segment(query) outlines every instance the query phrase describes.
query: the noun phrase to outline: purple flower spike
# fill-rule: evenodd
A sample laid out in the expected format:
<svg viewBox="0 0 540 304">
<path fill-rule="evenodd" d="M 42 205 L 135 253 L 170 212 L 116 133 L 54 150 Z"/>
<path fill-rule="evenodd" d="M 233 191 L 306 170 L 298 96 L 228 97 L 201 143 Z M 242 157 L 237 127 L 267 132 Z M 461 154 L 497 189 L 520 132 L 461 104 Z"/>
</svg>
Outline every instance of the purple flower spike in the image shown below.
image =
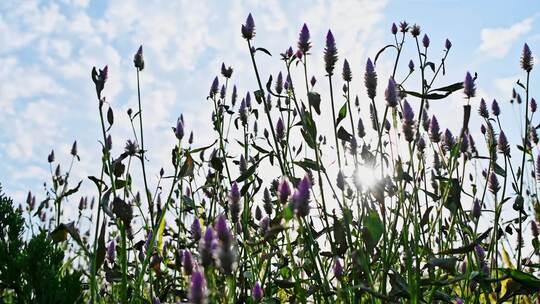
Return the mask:
<svg viewBox="0 0 540 304">
<path fill-rule="evenodd" d="M 277 78 L 276 77 L 275 89 L 278 94 L 281 94 L 283 89 L 283 77 L 281 72 L 279 72 Z"/>
<path fill-rule="evenodd" d="M 473 203 L 472 213 L 471 211 L 471 213 L 473 217 L 477 219 L 481 216 L 482 208 L 479 200 L 477 199 L 475 199 Z"/>
<path fill-rule="evenodd" d="M 310 209 L 310 196 L 311 182 L 307 174 L 299 183 L 297 189 L 293 195 L 292 200 L 296 210 L 299 217 L 304 217 L 309 215 Z"/>
<path fill-rule="evenodd" d="M 184 124 L 182 120 L 182 119 L 179 118 L 177 121 L 177 122 L 176 126 L 174 130 L 176 138 L 181 141 L 183 139 L 184 135 Z"/>
<path fill-rule="evenodd" d="M 343 67 L 342 76 L 344 81 L 348 82 L 352 81 L 352 74 L 349 63 L 348 62 L 345 58 Z"/>
<path fill-rule="evenodd" d="M 107 258 L 109 262 L 109 263 L 113 264 L 115 260 L 116 250 L 116 245 L 114 240 L 112 240 L 109 244 L 107 248 Z"/>
<path fill-rule="evenodd" d="M 430 40 L 427 34 L 426 33 L 423 37 L 422 42 L 424 47 L 427 48 L 428 48 L 430 44 Z"/>
<path fill-rule="evenodd" d="M 451 49 L 450 48 L 452 47 L 452 44 L 450 40 L 448 39 L 446 39 L 445 43 L 445 47 L 447 51 Z"/>
<path fill-rule="evenodd" d="M 480 106 L 478 108 L 478 114 L 483 117 L 485 118 L 489 118 L 489 113 L 487 109 L 487 107 L 486 102 L 483 97 L 481 100 L 480 98 Z"/>
<path fill-rule="evenodd" d="M 188 250 L 184 250 L 183 253 L 182 258 L 182 262 L 184 273 L 184 274 L 189 275 L 191 275 L 193 272 L 193 260 L 191 252 Z"/>
<path fill-rule="evenodd" d="M 430 138 L 432 142 L 436 143 L 440 141 L 440 135 L 441 137 L 439 125 L 437 120 L 435 116 L 432 116 L 431 120 L 430 121 L 430 129 L 429 127 L 430 134 Z"/>
<path fill-rule="evenodd" d="M 306 24 L 304 23 L 299 35 L 298 46 L 298 48 L 304 55 L 308 53 L 311 48 L 310 37 L 310 33 L 308 28 Z"/>
<path fill-rule="evenodd" d="M 486 256 L 485 253 L 485 251 L 481 245 L 477 244 L 474 248 L 477 256 L 480 261 L 484 261 Z"/>
<path fill-rule="evenodd" d="M 525 43 L 523 47 L 521 59 L 521 61 L 520 61 L 522 69 L 526 71 L 526 72 L 530 72 L 532 70 L 533 64 L 533 60 L 532 53 L 527 43 Z"/>
<path fill-rule="evenodd" d="M 536 177 L 539 182 L 540 180 L 540 155 L 538 155 L 536 161 Z"/>
<path fill-rule="evenodd" d="M 277 139 L 281 141 L 282 140 L 285 138 L 284 125 L 284 123 L 280 116 L 276 124 L 275 132 L 276 130 L 276 135 Z"/>
<path fill-rule="evenodd" d="M 365 129 L 363 122 L 361 118 L 359 118 L 357 128 L 358 135 L 360 138 L 364 138 L 366 136 Z"/>
<path fill-rule="evenodd" d="M 199 243 L 199 249 L 200 261 L 202 266 L 206 267 L 211 266 L 214 262 L 214 258 L 215 240 L 215 236 L 213 228 L 211 226 L 207 226 L 206 229 L 205 234 L 203 238 Z"/>
<path fill-rule="evenodd" d="M 340 278 L 343 276 L 343 266 L 341 264 L 339 259 L 336 259 L 335 262 L 333 270 L 334 272 L 335 277 L 339 279 Z"/>
<path fill-rule="evenodd" d="M 500 108 L 498 102 L 494 99 L 491 106 L 492 112 L 494 116 L 499 116 L 500 114 Z"/>
<path fill-rule="evenodd" d="M 235 104 L 237 99 L 237 88 L 235 84 L 233 87 L 233 89 L 231 99 L 232 106 L 234 107 Z"/>
<path fill-rule="evenodd" d="M 209 92 L 209 97 L 213 97 L 218 93 L 219 87 L 219 81 L 217 76 L 216 76 L 213 81 Z"/>
<path fill-rule="evenodd" d="M 535 113 L 537 109 L 537 104 L 534 98 L 531 98 L 530 103 L 530 109 L 532 113 Z"/>
<path fill-rule="evenodd" d="M 219 215 L 217 221 L 215 228 L 217 236 L 218 239 L 225 244 L 230 244 L 230 241 L 231 243 L 233 237 L 228 227 L 227 221 L 224 214 Z"/>
<path fill-rule="evenodd" d="M 468 72 L 467 72 L 465 77 L 464 84 L 464 93 L 467 97 L 468 98 L 474 97 L 476 92 L 476 89 L 474 81 L 470 73 Z"/>
<path fill-rule="evenodd" d="M 499 152 L 505 155 L 509 156 L 510 154 L 510 147 L 508 143 L 508 141 L 503 131 L 501 131 L 499 135 L 498 142 L 498 146 Z"/>
<path fill-rule="evenodd" d="M 252 289 L 252 297 L 255 302 L 257 302 L 261 301 L 264 295 L 263 289 L 262 288 L 259 282 L 256 282 L 253 288 Z"/>
<path fill-rule="evenodd" d="M 199 219 L 195 218 L 190 228 L 193 240 L 195 241 L 199 241 L 201 239 L 202 233 L 200 224 Z"/>
<path fill-rule="evenodd" d="M 134 56 L 134 66 L 141 71 L 144 69 L 143 49 L 143 47 L 141 44 L 138 50 Z"/>
<path fill-rule="evenodd" d="M 203 273 L 198 271 L 193 273 L 191 277 L 191 281 L 189 293 L 189 299 L 190 303 L 197 304 L 201 304 L 206 303 L 207 294 L 206 285 L 206 281 Z"/>
<path fill-rule="evenodd" d="M 495 196 L 500 189 L 500 185 L 497 177 L 495 172 L 491 172 L 488 183 L 488 188 Z"/>
<path fill-rule="evenodd" d="M 389 107 L 393 107 L 397 106 L 397 101 L 396 84 L 393 78 L 391 77 L 390 76 L 388 83 L 387 89 L 385 91 L 385 98 Z"/>
<path fill-rule="evenodd" d="M 444 135 L 444 143 L 443 141 L 444 146 L 447 151 L 451 151 L 455 144 L 455 139 L 453 135 L 449 129 L 446 129 Z"/>
<path fill-rule="evenodd" d="M 377 79 L 377 74 L 376 74 L 374 66 L 370 58 L 368 58 L 366 65 L 364 80 L 367 91 L 368 96 L 370 99 L 374 99 L 376 95 Z"/>
<path fill-rule="evenodd" d="M 316 79 L 315 76 L 312 76 L 311 80 L 310 81 L 311 86 L 314 87 L 316 83 Z"/>
<path fill-rule="evenodd" d="M 412 108 L 406 99 L 405 101 L 404 99 L 403 106 L 403 118 L 405 122 L 409 124 L 413 124 L 414 122 L 414 113 Z"/>
<path fill-rule="evenodd" d="M 329 76 L 332 76 L 335 65 L 338 59 L 337 54 L 337 50 L 335 40 L 333 35 L 331 31 L 329 30 L 326 37 L 326 46 L 324 52 L 325 69 Z"/>
<path fill-rule="evenodd" d="M 155 304 L 161 304 L 161 302 L 159 298 L 154 296 L 153 299 L 152 303 Z"/>
<path fill-rule="evenodd" d="M 398 31 L 397 25 L 394 23 L 392 23 L 391 29 L 391 33 L 394 35 L 396 35 Z"/>
<path fill-rule="evenodd" d="M 283 204 L 286 203 L 289 198 L 289 197 L 291 194 L 291 189 L 288 180 L 285 178 L 283 178 L 280 183 L 277 190 L 278 190 L 278 197 L 279 201 Z"/>
<path fill-rule="evenodd" d="M 455 303 L 456 304 L 464 304 L 464 302 L 461 298 L 457 297 L 456 296 Z"/>
<path fill-rule="evenodd" d="M 240 202 L 240 192 L 238 186 L 236 182 L 233 182 L 229 195 L 229 204 L 231 220 L 233 223 L 237 223 L 239 219 L 240 207 L 239 200 Z"/>
<path fill-rule="evenodd" d="M 533 219 L 531 222 L 531 230 L 532 234 L 534 237 L 538 237 L 540 232 L 539 231 L 538 225 L 537 224 L 535 220 Z"/>
<path fill-rule="evenodd" d="M 415 67 L 414 64 L 413 60 L 410 60 L 408 66 L 411 73 L 413 72 Z"/>
<path fill-rule="evenodd" d="M 254 20 L 251 13 L 250 13 L 247 18 L 245 24 L 241 26 L 241 31 L 243 38 L 249 41 L 250 40 L 255 36 L 255 25 Z"/>
</svg>

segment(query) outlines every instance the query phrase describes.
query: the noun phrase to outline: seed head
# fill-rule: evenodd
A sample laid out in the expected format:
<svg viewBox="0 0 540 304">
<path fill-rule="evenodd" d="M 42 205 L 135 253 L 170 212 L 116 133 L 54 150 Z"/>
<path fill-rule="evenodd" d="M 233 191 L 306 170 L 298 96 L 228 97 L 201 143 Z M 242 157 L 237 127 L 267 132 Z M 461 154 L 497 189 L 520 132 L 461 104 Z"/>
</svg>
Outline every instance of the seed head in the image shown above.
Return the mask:
<svg viewBox="0 0 540 304">
<path fill-rule="evenodd" d="M 370 99 L 374 99 L 376 95 L 377 81 L 377 75 L 375 71 L 374 66 L 370 58 L 368 58 L 366 65 L 365 75 L 364 77 L 364 81 L 367 91 L 368 96 Z"/>
<path fill-rule="evenodd" d="M 251 14 L 252 13 L 250 13 L 247 18 L 245 24 L 242 25 L 241 30 L 242 35 L 244 39 L 248 40 L 248 41 L 254 38 L 255 34 L 255 25 L 254 20 Z"/>
<path fill-rule="evenodd" d="M 464 93 L 467 97 L 468 98 L 474 97 L 476 92 L 476 89 L 474 81 L 470 73 L 468 72 L 467 72 L 465 77 L 464 84 Z"/>
<path fill-rule="evenodd" d="M 324 55 L 325 69 L 329 76 L 332 76 L 335 65 L 338 59 L 337 54 L 337 50 L 336 46 L 335 39 L 331 31 L 329 30 L 326 37 L 326 46 L 324 51 Z"/>
<path fill-rule="evenodd" d="M 533 66 L 533 60 L 532 53 L 527 43 L 525 43 L 523 47 L 521 58 L 521 61 L 520 61 L 522 69 L 526 71 L 526 72 L 530 72 L 532 70 Z"/>
<path fill-rule="evenodd" d="M 298 48 L 304 55 L 308 53 L 311 48 L 310 35 L 309 29 L 308 28 L 306 24 L 304 23 L 299 35 L 298 46 Z"/>
<path fill-rule="evenodd" d="M 386 99 L 388 107 L 393 107 L 397 106 L 397 101 L 396 84 L 393 78 L 391 77 L 390 76 L 388 83 L 388 85 L 385 91 L 385 101 Z"/>
<path fill-rule="evenodd" d="M 342 76 L 344 81 L 348 82 L 352 81 L 352 74 L 349 63 L 348 62 L 345 58 L 343 67 Z"/>
</svg>

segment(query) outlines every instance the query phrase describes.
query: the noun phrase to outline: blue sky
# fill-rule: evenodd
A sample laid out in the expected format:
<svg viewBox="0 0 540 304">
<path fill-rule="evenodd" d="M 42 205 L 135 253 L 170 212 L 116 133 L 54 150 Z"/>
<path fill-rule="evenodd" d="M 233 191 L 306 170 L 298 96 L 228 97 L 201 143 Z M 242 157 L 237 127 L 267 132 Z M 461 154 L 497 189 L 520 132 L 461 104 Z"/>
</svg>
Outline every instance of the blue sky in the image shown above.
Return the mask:
<svg viewBox="0 0 540 304">
<path fill-rule="evenodd" d="M 44 194 L 42 184 L 48 177 L 47 155 L 53 148 L 64 166 L 68 166 L 69 150 L 72 142 L 77 139 L 82 160 L 75 165 L 73 176 L 75 180 L 98 174 L 100 129 L 96 97 L 90 77 L 91 67 L 109 65 L 110 77 L 104 94 L 115 110 L 117 122 L 112 131 L 115 150 L 120 152 L 126 139 L 131 138 L 131 130 L 125 112 L 136 105 L 135 71 L 132 64 L 133 55 L 140 43 L 144 45 L 146 68 L 142 73 L 142 94 L 147 133 L 151 176 L 156 177 L 160 167 L 169 164 L 169 149 L 175 140 L 170 130 L 180 113 L 184 113 L 189 130 L 194 130 L 197 144 L 208 142 L 210 110 L 205 101 L 209 85 L 223 62 L 234 67 L 234 80 L 242 92 L 256 89 L 245 44 L 238 32 L 249 11 L 253 13 L 257 27 L 256 45 L 266 47 L 276 56 L 290 45 L 295 45 L 299 29 L 305 21 L 310 27 L 313 43 L 313 71 L 318 79 L 323 79 L 322 48 L 326 31 L 331 28 L 335 35 L 341 59 L 348 58 L 356 76 L 362 74 L 366 57 L 373 57 L 379 48 L 392 41 L 390 24 L 404 20 L 419 24 L 430 37 L 435 61 L 441 55 L 445 39 L 449 38 L 453 43 L 447 74 L 441 84 L 462 80 L 466 71 L 478 72 L 478 95 L 490 100 L 496 97 L 503 105 L 503 111 L 507 110 L 512 84 L 522 75 L 519 65 L 519 53 L 524 42 L 528 42 L 534 52 L 540 49 L 540 1 L 455 1 L 451 0 L 415 1 L 239 1 L 120 1 L 90 0 L 28 1 L 5 0 L 0 2 L 0 151 L 0 180 L 6 192 L 21 201 L 29 188 L 39 196 Z M 433 104 L 434 112 L 443 111 L 442 122 L 458 131 L 462 96 L 454 96 L 444 104 Z M 262 74 L 277 73 L 276 60 L 261 57 L 260 61 L 267 69 Z M 389 70 L 391 56 L 384 54 L 377 68 L 380 76 Z M 352 89 L 361 97 L 365 96 L 360 76 L 356 77 Z M 92 190 L 92 184 L 86 181 L 83 185 L 84 194 Z M 405 52 L 403 65 L 415 54 Z M 510 133 L 520 130 L 509 120 Z M 538 72 L 533 71 L 533 83 L 537 83 Z"/>
</svg>

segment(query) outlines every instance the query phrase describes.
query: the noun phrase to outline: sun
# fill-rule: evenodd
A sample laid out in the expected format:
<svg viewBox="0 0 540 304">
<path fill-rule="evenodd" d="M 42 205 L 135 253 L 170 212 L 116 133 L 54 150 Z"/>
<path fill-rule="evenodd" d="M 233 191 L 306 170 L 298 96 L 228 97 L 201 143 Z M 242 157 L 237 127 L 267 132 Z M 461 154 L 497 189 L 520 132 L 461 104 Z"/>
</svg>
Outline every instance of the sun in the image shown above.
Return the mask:
<svg viewBox="0 0 540 304">
<path fill-rule="evenodd" d="M 376 173 L 374 168 L 372 167 L 367 166 L 363 165 L 359 165 L 355 170 L 354 176 L 354 180 L 356 184 L 361 186 L 364 188 L 369 188 L 374 185 L 377 181 L 377 173 Z"/>
</svg>

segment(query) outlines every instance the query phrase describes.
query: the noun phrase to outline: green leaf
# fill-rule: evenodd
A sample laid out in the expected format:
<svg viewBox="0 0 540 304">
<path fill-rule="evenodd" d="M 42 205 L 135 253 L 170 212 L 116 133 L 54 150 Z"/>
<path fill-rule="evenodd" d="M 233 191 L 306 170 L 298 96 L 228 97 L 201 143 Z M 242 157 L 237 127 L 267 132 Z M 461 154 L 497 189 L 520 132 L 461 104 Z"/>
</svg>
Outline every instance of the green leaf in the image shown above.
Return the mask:
<svg viewBox="0 0 540 304">
<path fill-rule="evenodd" d="M 293 163 L 299 166 L 305 170 L 312 169 L 310 170 L 318 171 L 320 170 L 324 172 L 325 171 L 324 167 L 320 167 L 317 163 L 317 162 L 311 159 L 305 158 L 301 161 L 296 161 Z"/>
<path fill-rule="evenodd" d="M 431 92 L 436 91 L 448 92 L 452 92 L 463 89 L 463 82 L 459 82 L 446 86 L 430 90 Z"/>
<path fill-rule="evenodd" d="M 347 103 L 344 103 L 340 110 L 339 111 L 338 117 L 336 121 L 336 127 L 347 115 Z"/>
<path fill-rule="evenodd" d="M 396 46 L 391 44 L 389 44 L 387 45 L 378 51 L 375 57 L 374 58 L 374 63 L 375 65 L 377 61 L 379 56 L 388 48 L 395 48 L 397 50 Z"/>
<path fill-rule="evenodd" d="M 342 140 L 349 142 L 351 141 L 352 135 L 342 127 L 340 127 L 337 133 L 337 137 Z"/>
<path fill-rule="evenodd" d="M 309 105 L 314 108 L 317 114 L 319 115 L 321 114 L 320 109 L 321 98 L 319 93 L 315 92 L 310 92 L 309 91 L 308 96 Z"/>
<path fill-rule="evenodd" d="M 261 47 L 256 48 L 256 51 L 261 51 L 266 54 L 270 56 L 272 56 L 270 52 L 266 49 Z"/>
<path fill-rule="evenodd" d="M 111 107 L 110 106 L 107 112 L 107 120 L 109 124 L 109 126 L 112 126 L 114 122 L 114 116 L 113 111 Z M 110 127 L 109 128 L 110 130 Z"/>
<path fill-rule="evenodd" d="M 236 181 L 237 182 L 239 183 L 244 181 L 250 177 L 255 173 L 255 169 L 257 168 L 258 164 L 258 162 L 254 164 L 247 169 L 246 172 L 237 178 Z"/>
<path fill-rule="evenodd" d="M 453 92 L 448 92 L 444 94 L 434 93 L 422 94 L 417 92 L 409 91 L 403 91 L 408 95 L 409 95 L 423 99 L 434 100 L 444 99 L 445 98 L 451 94 Z"/>
<path fill-rule="evenodd" d="M 456 266 L 458 259 L 455 257 L 450 257 L 448 258 L 434 258 L 430 259 L 427 263 L 431 266 L 434 267 L 438 267 L 451 274 L 455 274 L 456 270 Z"/>
<path fill-rule="evenodd" d="M 371 252 L 375 248 L 382 236 L 383 232 L 383 224 L 377 212 L 371 209 L 364 217 L 363 221 L 364 225 L 363 230 L 363 237 L 366 244 L 366 248 L 367 252 Z"/>
<path fill-rule="evenodd" d="M 258 91 L 254 91 L 254 95 L 256 100 L 258 103 L 259 104 L 261 104 L 264 100 L 264 92 L 261 90 L 256 90 Z"/>
</svg>

